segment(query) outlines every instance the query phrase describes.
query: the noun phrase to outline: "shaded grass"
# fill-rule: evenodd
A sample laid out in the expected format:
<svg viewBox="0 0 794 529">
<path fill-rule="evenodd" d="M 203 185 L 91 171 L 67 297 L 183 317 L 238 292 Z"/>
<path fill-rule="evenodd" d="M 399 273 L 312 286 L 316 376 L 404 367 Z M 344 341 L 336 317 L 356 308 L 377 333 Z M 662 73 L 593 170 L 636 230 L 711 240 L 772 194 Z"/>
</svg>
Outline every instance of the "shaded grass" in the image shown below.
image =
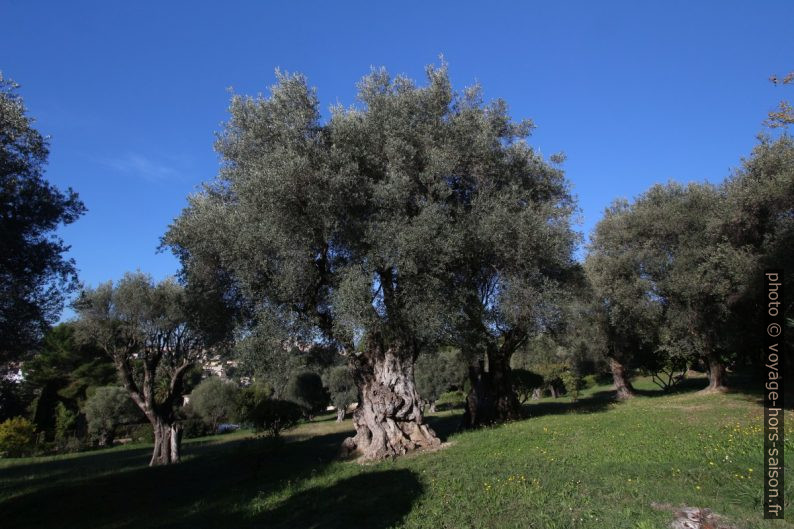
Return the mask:
<svg viewBox="0 0 794 529">
<path fill-rule="evenodd" d="M 0 507 L 4 527 L 116 527 L 310 527 L 569 528 L 626 528 L 670 526 L 671 513 L 652 509 L 651 502 L 711 508 L 742 528 L 785 527 L 791 524 L 762 520 L 762 411 L 754 394 L 703 395 L 696 392 L 699 382 L 674 394 L 661 394 L 649 380 L 638 380 L 639 398 L 617 404 L 608 386 L 589 388 L 576 403 L 567 398 L 538 400 L 526 406 L 530 419 L 473 432 L 458 433 L 460 410 L 448 410 L 429 417 L 432 427 L 453 444 L 442 451 L 368 465 L 336 460 L 339 443 L 352 430 L 350 421 L 339 424 L 325 418 L 298 427 L 281 440 L 249 438 L 245 432 L 187 443 L 184 463 L 170 468 L 147 469 L 149 448 L 137 446 L 53 458 L 0 462 Z M 794 426 L 792 412 L 786 412 L 788 424 Z M 794 491 L 790 485 L 785 492 L 789 499 Z M 787 449 L 792 450 L 789 426 Z"/>
</svg>

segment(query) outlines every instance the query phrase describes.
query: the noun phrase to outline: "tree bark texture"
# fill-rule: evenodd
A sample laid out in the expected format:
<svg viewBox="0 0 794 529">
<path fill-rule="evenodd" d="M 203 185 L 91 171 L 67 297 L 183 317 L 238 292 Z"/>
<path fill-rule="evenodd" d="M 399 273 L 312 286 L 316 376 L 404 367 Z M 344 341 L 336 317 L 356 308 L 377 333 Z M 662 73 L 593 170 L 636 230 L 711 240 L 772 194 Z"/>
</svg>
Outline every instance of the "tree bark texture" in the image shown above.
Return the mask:
<svg viewBox="0 0 794 529">
<path fill-rule="evenodd" d="M 115 358 L 117 369 L 121 376 L 122 382 L 134 402 L 145 415 L 152 425 L 154 436 L 154 445 L 150 466 L 171 464 L 180 462 L 182 430 L 175 416 L 175 409 L 177 401 L 182 398 L 182 380 L 185 373 L 191 364 L 186 362 L 181 365 L 172 373 L 167 396 L 163 402 L 157 402 L 155 397 L 154 382 L 157 363 L 150 360 L 144 362 L 144 375 L 141 387 L 134 380 L 128 358 Z"/>
<path fill-rule="evenodd" d="M 625 367 L 620 361 L 613 357 L 609 357 L 609 363 L 613 378 L 614 385 L 617 393 L 617 398 L 623 400 L 635 396 L 635 391 L 625 371 Z"/>
<path fill-rule="evenodd" d="M 150 466 L 165 465 L 179 462 L 181 457 L 181 441 L 182 431 L 181 426 L 174 422 L 170 423 L 160 418 L 155 418 L 152 423 L 154 434 L 154 445 L 153 454 L 150 462 Z"/>
<path fill-rule="evenodd" d="M 709 383 L 707 387 L 704 391 L 709 392 L 721 392 L 727 390 L 727 375 L 726 368 L 724 364 L 716 353 L 712 353 L 707 356 L 706 361 L 707 372 Z"/>
<path fill-rule="evenodd" d="M 494 349 L 488 356 L 489 363 L 487 372 L 482 361 L 475 367 L 470 367 L 469 374 L 471 388 L 466 400 L 466 407 L 463 418 L 463 428 L 471 428 L 514 420 L 521 418 L 521 407 L 512 385 L 509 355 L 503 353 L 502 349 Z"/>
<path fill-rule="evenodd" d="M 359 455 L 365 460 L 379 460 L 404 454 L 413 450 L 438 446 L 441 442 L 433 430 L 424 422 L 421 407 L 421 402 L 414 383 L 414 353 L 407 347 L 398 345 L 384 346 L 373 342 L 363 352 L 352 359 L 353 372 L 361 397 L 360 404 L 353 414 L 353 422 L 356 429 L 356 436 L 345 439 L 342 448 L 342 456 Z"/>
</svg>

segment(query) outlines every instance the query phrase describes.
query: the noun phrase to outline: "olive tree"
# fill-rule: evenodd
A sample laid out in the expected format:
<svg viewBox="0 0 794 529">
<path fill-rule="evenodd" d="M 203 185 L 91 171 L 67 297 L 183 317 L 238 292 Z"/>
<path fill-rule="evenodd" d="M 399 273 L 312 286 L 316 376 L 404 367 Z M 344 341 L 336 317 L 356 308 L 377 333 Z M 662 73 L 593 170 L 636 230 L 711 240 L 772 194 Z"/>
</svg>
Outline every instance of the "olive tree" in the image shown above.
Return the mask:
<svg viewBox="0 0 794 529">
<path fill-rule="evenodd" d="M 784 271 L 779 282 L 791 284 L 794 274 L 789 263 L 794 262 L 794 139 L 785 134 L 776 139 L 763 137 L 751 154 L 723 185 L 726 196 L 727 206 L 719 227 L 719 233 L 734 248 L 742 250 L 749 274 L 743 288 L 735 293 L 731 320 L 725 329 L 731 349 L 741 353 L 740 361 L 754 364 L 759 373 L 764 372 L 765 348 L 762 333 L 747 332 L 748 329 L 764 328 L 766 311 L 758 308 L 768 305 L 767 292 L 758 286 L 765 282 L 764 270 L 777 269 Z M 794 296 L 785 296 L 784 302 L 777 307 L 780 313 L 791 319 Z M 789 348 L 794 344 L 794 332 L 785 334 Z M 788 361 L 786 374 L 794 374 L 794 363 Z"/>
<path fill-rule="evenodd" d="M 518 310 L 520 289 L 507 287 L 523 278 L 517 262 L 526 257 L 529 248 L 500 227 L 503 221 L 517 227 L 531 221 L 539 234 L 531 247 L 539 252 L 550 249 L 540 242 L 561 226 L 548 198 L 561 195 L 559 174 L 540 165 L 539 157 L 518 140 L 528 132 L 528 124 L 514 124 L 507 116 L 504 102 L 484 105 L 476 88 L 458 94 L 452 89 L 445 67 L 428 69 L 426 87 L 377 69 L 359 83 L 358 104 L 350 108 L 334 107 L 327 122 L 321 122 L 317 96 L 301 75 L 280 75 L 269 97 L 232 97 L 230 118 L 215 144 L 223 163 L 217 179 L 189 199 L 189 205 L 163 238 L 182 260 L 185 271 L 211 265 L 222 269 L 249 304 L 252 315 L 243 335 L 264 328 L 284 335 L 281 339 L 334 345 L 349 362 L 361 399 L 353 418 L 357 435 L 345 441 L 345 449 L 372 459 L 398 455 L 413 449 L 438 445 L 440 440 L 425 422 L 414 380 L 414 361 L 420 351 L 432 349 L 455 334 L 462 316 L 461 301 L 480 286 L 495 285 L 492 280 L 470 280 L 466 274 L 489 269 L 472 263 L 466 256 L 477 240 L 489 241 L 488 248 L 516 249 L 500 276 L 498 297 Z M 477 210 L 480 220 L 466 221 Z"/>
<path fill-rule="evenodd" d="M 606 211 L 601 221 L 597 224 L 591 239 L 585 267 L 593 293 L 593 309 L 590 315 L 605 338 L 605 353 L 612 375 L 618 399 L 625 399 L 636 395 L 628 374 L 629 365 L 644 353 L 654 350 L 658 344 L 658 329 L 662 322 L 662 305 L 657 298 L 651 295 L 654 285 L 651 278 L 643 272 L 643 249 L 651 244 L 646 244 L 645 233 L 640 233 L 633 220 L 631 207 L 626 200 L 616 200 Z"/>
<path fill-rule="evenodd" d="M 75 303 L 78 318 L 76 325 L 80 335 L 102 349 L 113 361 L 123 386 L 133 401 L 144 414 L 153 427 L 155 443 L 150 465 L 170 464 L 180 461 L 181 428 L 178 422 L 177 408 L 182 404 L 185 376 L 201 357 L 209 341 L 210 334 L 200 329 L 202 303 L 188 295 L 185 289 L 170 278 L 156 284 L 148 275 L 138 272 L 127 274 L 115 284 L 107 282 L 94 289 L 85 289 Z"/>
<path fill-rule="evenodd" d="M 577 239 L 570 225 L 575 205 L 561 167 L 563 156 L 555 156 L 548 162 L 525 141 L 532 128 L 529 122 L 512 123 L 503 101 L 481 110 L 476 94 L 471 94 L 460 126 L 468 133 L 455 135 L 457 142 L 456 150 L 462 153 L 461 174 L 455 185 L 466 212 L 458 222 L 465 248 L 457 273 L 459 287 L 455 294 L 462 312 L 454 331 L 454 342 L 469 360 L 471 389 L 467 397 L 464 426 L 471 427 L 514 419 L 520 417 L 520 405 L 513 387 L 510 364 L 511 356 L 534 335 L 547 329 L 560 318 L 564 291 L 574 272 L 573 252 Z"/>
<path fill-rule="evenodd" d="M 667 355 L 671 351 L 705 365 L 709 381 L 707 391 L 722 391 L 726 385 L 726 365 L 735 355 L 728 340 L 734 307 L 750 278 L 753 260 L 746 247 L 734 245 L 723 235 L 722 228 L 728 207 L 724 189 L 708 184 L 690 184 L 686 186 L 671 184 L 654 186 L 629 206 L 624 204 L 619 216 L 621 222 L 611 223 L 616 217 L 608 217 L 597 231 L 590 261 L 593 282 L 600 285 L 610 316 L 610 324 L 622 329 L 615 335 L 609 337 L 613 347 L 622 348 L 624 337 L 644 338 L 646 343 L 658 327 L 657 349 Z"/>
</svg>

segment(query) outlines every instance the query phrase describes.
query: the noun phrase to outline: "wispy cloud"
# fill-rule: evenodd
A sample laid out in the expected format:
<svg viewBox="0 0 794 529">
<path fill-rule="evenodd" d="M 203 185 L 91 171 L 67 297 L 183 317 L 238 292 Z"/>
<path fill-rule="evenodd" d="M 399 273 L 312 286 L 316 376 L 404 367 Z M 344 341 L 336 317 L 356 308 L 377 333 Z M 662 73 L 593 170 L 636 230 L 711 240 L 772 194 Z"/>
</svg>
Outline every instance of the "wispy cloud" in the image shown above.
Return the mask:
<svg viewBox="0 0 794 529">
<path fill-rule="evenodd" d="M 120 172 L 145 179 L 152 182 L 160 182 L 171 179 L 181 178 L 182 173 L 176 166 L 176 160 L 166 162 L 150 157 L 135 153 L 129 153 L 123 156 L 97 159 L 98 162 L 105 166 Z"/>
</svg>

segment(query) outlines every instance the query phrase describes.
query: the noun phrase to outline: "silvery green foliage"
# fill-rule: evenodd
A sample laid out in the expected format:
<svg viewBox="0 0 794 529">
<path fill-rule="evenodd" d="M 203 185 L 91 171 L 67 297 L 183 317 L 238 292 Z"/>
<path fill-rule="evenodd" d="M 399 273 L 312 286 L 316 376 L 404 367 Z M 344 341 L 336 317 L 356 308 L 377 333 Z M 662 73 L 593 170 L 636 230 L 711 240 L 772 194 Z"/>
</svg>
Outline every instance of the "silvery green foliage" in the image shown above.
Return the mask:
<svg viewBox="0 0 794 529">
<path fill-rule="evenodd" d="M 114 434 L 118 426 L 140 420 L 141 418 L 140 412 L 136 408 L 128 393 L 124 388 L 117 386 L 104 386 L 96 388 L 94 392 L 86 401 L 83 407 L 87 423 L 88 433 L 102 444 L 108 444 L 112 442 Z"/>
<path fill-rule="evenodd" d="M 465 361 L 459 349 L 446 347 L 428 354 L 423 354 L 418 357 L 415 367 L 415 376 L 417 389 L 422 399 L 432 403 L 438 400 L 444 392 L 448 391 L 454 387 L 461 388 L 467 375 Z"/>
<path fill-rule="evenodd" d="M 324 375 L 324 383 L 328 390 L 331 399 L 331 403 L 338 409 L 344 410 L 350 405 L 358 400 L 358 389 L 348 366 L 334 366 L 327 371 Z"/>
<path fill-rule="evenodd" d="M 763 137 L 752 153 L 724 184 L 727 200 L 726 212 L 721 228 L 721 233 L 734 247 L 741 248 L 753 259 L 751 275 L 733 311 L 733 320 L 729 326 L 733 350 L 743 351 L 752 358 L 751 352 L 764 350 L 763 333 L 747 332 L 751 329 L 764 328 L 766 312 L 757 309 L 768 302 L 766 290 L 760 287 L 765 269 L 783 269 L 782 284 L 791 284 L 794 277 L 794 267 L 790 266 L 794 259 L 794 141 L 790 135 L 785 134 L 776 139 Z M 786 305 L 780 307 L 782 314 L 791 315 L 794 304 L 794 296 L 786 295 L 784 300 Z M 794 333 L 788 332 L 786 338 L 790 348 L 794 340 Z"/>
<path fill-rule="evenodd" d="M 730 320 L 732 305 L 748 279 L 753 262 L 746 249 L 731 244 L 721 233 L 725 217 L 726 196 L 723 188 L 707 184 L 668 184 L 654 186 L 631 203 L 616 203 L 597 226 L 587 263 L 589 275 L 604 307 L 611 331 L 609 339 L 613 347 L 640 350 L 639 344 L 649 344 L 646 353 L 678 361 L 682 359 L 691 361 L 711 357 L 726 359 L 725 327 Z"/>
<path fill-rule="evenodd" d="M 585 268 L 594 293 L 595 310 L 593 316 L 605 332 L 607 356 L 628 362 L 635 353 L 654 349 L 660 340 L 658 330 L 662 322 L 662 306 L 657 296 L 653 295 L 655 283 L 647 273 L 643 273 L 643 240 L 637 230 L 637 225 L 632 216 L 632 208 L 626 200 L 616 200 L 605 212 L 603 219 L 597 224 L 591 240 Z"/>
<path fill-rule="evenodd" d="M 484 104 L 478 86 L 459 93 L 452 90 L 446 67 L 428 68 L 425 87 L 376 69 L 358 84 L 358 104 L 351 108 L 334 107 L 329 121 L 321 122 L 316 93 L 301 75 L 280 74 L 268 97 L 232 97 L 229 121 L 215 144 L 224 162 L 217 178 L 190 199 L 188 206 L 172 225 L 163 241 L 175 249 L 187 271 L 211 262 L 228 273 L 267 330 L 311 340 L 323 338 L 353 350 L 372 334 L 428 346 L 458 334 L 469 321 L 466 307 L 476 300 L 484 327 L 525 326 L 532 317 L 524 306 L 570 257 L 574 241 L 568 224 L 573 205 L 563 175 L 525 143 L 532 124 L 510 120 L 504 101 Z"/>
<path fill-rule="evenodd" d="M 170 416 L 174 406 L 182 396 L 184 376 L 187 370 L 199 360 L 209 342 L 207 335 L 198 323 L 203 306 L 188 296 L 186 290 L 173 279 L 166 279 L 156 284 L 149 275 L 137 272 L 125 274 L 117 283 L 109 282 L 83 290 L 74 305 L 78 316 L 74 326 L 79 340 L 95 344 L 112 358 L 125 388 L 144 413 L 149 414 Z M 157 398 L 156 381 L 164 378 L 170 381 L 163 397 Z"/>
</svg>

